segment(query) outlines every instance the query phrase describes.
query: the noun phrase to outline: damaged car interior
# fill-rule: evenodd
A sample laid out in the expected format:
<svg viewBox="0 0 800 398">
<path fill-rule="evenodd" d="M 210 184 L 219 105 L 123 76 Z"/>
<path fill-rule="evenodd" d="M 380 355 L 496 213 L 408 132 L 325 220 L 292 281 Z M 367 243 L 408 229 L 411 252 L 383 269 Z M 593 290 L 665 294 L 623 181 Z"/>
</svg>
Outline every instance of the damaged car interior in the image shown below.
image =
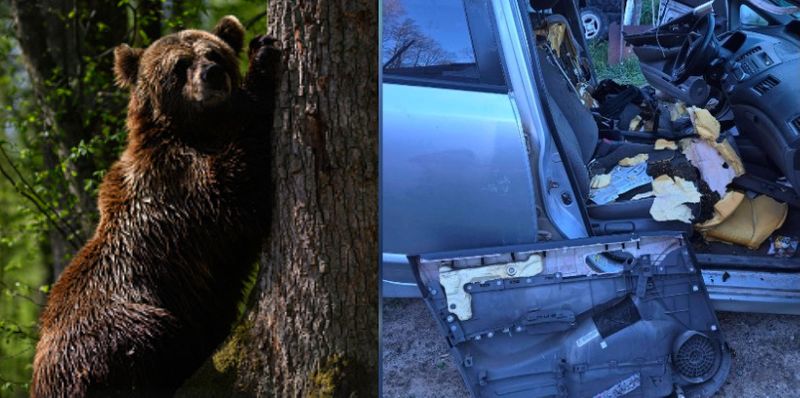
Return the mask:
<svg viewBox="0 0 800 398">
<path fill-rule="evenodd" d="M 703 263 L 798 270 L 800 259 L 792 258 L 797 245 L 796 231 L 800 228 L 800 152 L 800 79 L 800 21 L 794 19 L 762 27 L 738 27 L 731 30 L 727 21 L 717 19 L 709 2 L 646 33 L 625 37 L 639 61 L 648 85 L 641 87 L 620 85 L 611 80 L 594 83 L 588 56 L 576 43 L 582 37 L 557 26 L 571 26 L 567 19 L 575 12 L 570 1 L 558 1 L 530 12 L 532 26 L 537 26 L 537 54 L 546 86 L 551 112 L 558 126 L 555 136 L 577 188 L 576 196 L 584 203 L 595 234 L 638 232 L 670 229 L 684 231 Z"/>
<path fill-rule="evenodd" d="M 528 137 L 529 151 L 539 158 L 538 171 L 549 161 L 563 166 L 571 190 L 545 176 L 538 211 L 537 243 L 455 248 L 440 251 L 407 253 L 418 287 L 446 339 L 464 380 L 473 396 L 533 397 L 711 396 L 721 387 L 731 368 L 731 353 L 715 315 L 715 309 L 730 309 L 722 298 L 712 302 L 706 283 L 751 277 L 767 289 L 798 290 L 784 276 L 800 273 L 800 259 L 795 254 L 800 236 L 800 22 L 796 5 L 760 0 L 672 1 L 680 7 L 661 3 L 660 24 L 650 30 L 624 36 L 648 84 L 640 86 L 596 79 L 576 0 L 535 0 L 519 2 L 519 11 L 508 5 L 492 5 L 498 20 L 520 18 L 547 127 L 555 148 L 551 155 L 540 141 Z M 577 209 L 586 223 L 586 238 L 569 238 L 559 226 L 559 217 L 543 209 L 548 196 Z M 757 13 L 763 22 L 754 26 L 739 20 L 742 4 Z M 762 299 L 764 309 L 773 303 Z"/>
</svg>

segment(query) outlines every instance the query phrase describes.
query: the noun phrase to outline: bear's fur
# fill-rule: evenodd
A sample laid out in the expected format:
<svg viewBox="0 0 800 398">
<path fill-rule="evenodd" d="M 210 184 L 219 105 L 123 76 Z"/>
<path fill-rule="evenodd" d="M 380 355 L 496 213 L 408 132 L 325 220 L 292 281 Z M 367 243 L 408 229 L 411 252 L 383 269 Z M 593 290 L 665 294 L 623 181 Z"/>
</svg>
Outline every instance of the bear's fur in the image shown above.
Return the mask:
<svg viewBox="0 0 800 398">
<path fill-rule="evenodd" d="M 243 45 L 244 29 L 235 17 L 223 18 L 212 32 L 186 30 L 161 38 L 145 49 L 133 49 L 123 44 L 115 50 L 115 75 L 118 86 L 130 89 L 127 148 L 105 176 L 99 194 L 100 221 L 91 240 L 83 247 L 56 282 L 40 320 L 41 336 L 36 349 L 31 390 L 32 397 L 133 396 L 170 395 L 193 373 L 227 335 L 236 316 L 245 281 L 251 271 L 268 228 L 272 197 L 269 173 L 269 133 L 272 123 L 275 70 L 280 54 L 272 40 L 261 36 L 250 43 L 250 67 L 242 83 L 237 54 Z"/>
</svg>

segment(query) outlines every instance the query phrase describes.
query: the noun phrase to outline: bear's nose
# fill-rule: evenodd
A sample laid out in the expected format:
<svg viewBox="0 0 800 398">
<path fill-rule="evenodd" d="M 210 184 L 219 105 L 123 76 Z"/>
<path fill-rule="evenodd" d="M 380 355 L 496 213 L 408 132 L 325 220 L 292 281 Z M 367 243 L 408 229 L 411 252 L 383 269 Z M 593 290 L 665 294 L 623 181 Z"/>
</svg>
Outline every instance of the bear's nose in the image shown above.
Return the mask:
<svg viewBox="0 0 800 398">
<path fill-rule="evenodd" d="M 209 84 L 212 88 L 219 89 L 224 88 L 225 82 L 225 73 L 223 68 L 217 64 L 209 64 L 202 67 L 201 75 L 201 79 L 205 82 Z"/>
</svg>

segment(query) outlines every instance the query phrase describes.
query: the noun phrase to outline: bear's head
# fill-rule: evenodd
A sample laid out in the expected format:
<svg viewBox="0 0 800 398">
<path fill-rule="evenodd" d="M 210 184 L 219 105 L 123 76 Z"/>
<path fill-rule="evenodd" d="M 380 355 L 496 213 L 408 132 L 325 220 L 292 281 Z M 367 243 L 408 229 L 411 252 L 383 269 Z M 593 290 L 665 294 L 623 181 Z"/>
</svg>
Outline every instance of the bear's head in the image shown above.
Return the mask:
<svg viewBox="0 0 800 398">
<path fill-rule="evenodd" d="M 140 114 L 155 121 L 161 120 L 182 122 L 196 118 L 200 114 L 219 108 L 228 102 L 233 90 L 239 85 L 241 79 L 238 56 L 243 44 L 245 29 L 234 16 L 226 16 L 221 19 L 212 32 L 196 30 L 186 30 L 162 37 L 145 49 L 132 48 L 123 43 L 114 50 L 115 60 L 114 72 L 117 85 L 131 90 L 129 112 Z"/>
</svg>

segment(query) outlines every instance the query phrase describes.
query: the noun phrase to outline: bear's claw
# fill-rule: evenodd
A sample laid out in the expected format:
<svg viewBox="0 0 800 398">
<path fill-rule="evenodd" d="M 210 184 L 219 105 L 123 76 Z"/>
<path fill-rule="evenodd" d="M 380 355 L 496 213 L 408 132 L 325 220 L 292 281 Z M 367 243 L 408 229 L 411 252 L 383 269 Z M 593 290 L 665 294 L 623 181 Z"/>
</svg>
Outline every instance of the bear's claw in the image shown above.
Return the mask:
<svg viewBox="0 0 800 398">
<path fill-rule="evenodd" d="M 270 36 L 265 35 L 261 35 L 252 39 L 249 44 L 249 57 L 251 61 L 260 62 L 266 61 L 270 57 L 279 57 L 281 50 L 278 46 L 278 40 Z"/>
<path fill-rule="evenodd" d="M 280 62 L 282 59 L 282 49 L 278 47 L 281 43 L 276 39 L 266 35 L 261 35 L 252 39 L 249 44 L 249 70 L 246 78 L 245 85 L 249 91 L 256 93 L 260 98 L 265 96 L 271 98 L 274 91 Z"/>
</svg>

